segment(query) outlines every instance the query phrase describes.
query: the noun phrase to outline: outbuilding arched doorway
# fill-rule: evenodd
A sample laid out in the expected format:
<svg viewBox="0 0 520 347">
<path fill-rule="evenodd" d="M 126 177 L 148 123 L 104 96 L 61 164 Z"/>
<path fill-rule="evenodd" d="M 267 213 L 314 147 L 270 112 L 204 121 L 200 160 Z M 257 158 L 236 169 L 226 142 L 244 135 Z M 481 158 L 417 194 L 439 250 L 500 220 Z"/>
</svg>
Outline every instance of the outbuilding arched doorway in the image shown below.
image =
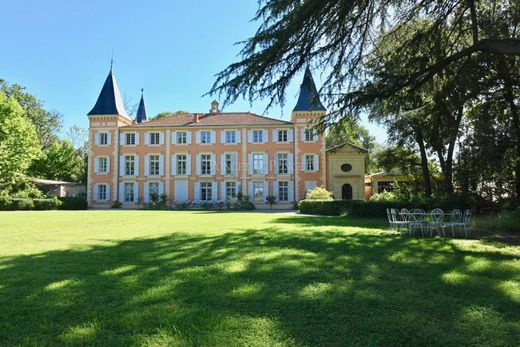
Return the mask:
<svg viewBox="0 0 520 347">
<path fill-rule="evenodd" d="M 352 188 L 351 184 L 345 183 L 347 184 L 343 184 L 342 189 L 342 199 L 345 200 L 352 200 L 353 196 Z"/>
</svg>

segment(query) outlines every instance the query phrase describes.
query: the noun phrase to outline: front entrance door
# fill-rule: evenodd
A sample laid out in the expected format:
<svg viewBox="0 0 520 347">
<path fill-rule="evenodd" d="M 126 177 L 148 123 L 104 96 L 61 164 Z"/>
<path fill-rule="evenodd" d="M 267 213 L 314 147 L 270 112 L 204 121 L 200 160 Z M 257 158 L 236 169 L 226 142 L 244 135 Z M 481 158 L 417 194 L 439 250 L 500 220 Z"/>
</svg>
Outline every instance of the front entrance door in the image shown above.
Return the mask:
<svg viewBox="0 0 520 347">
<path fill-rule="evenodd" d="M 352 186 L 349 184 L 347 183 L 342 186 L 342 199 L 345 200 L 352 200 L 353 196 L 352 190 Z"/>
</svg>

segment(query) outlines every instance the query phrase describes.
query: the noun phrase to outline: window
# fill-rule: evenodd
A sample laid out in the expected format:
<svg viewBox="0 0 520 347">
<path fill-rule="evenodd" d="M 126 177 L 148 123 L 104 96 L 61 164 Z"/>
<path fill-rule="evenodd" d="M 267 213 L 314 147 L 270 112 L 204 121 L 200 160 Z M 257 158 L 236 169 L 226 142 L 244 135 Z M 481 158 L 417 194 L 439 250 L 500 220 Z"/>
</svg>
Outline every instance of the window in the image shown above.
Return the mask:
<svg viewBox="0 0 520 347">
<path fill-rule="evenodd" d="M 314 163 L 314 155 L 307 155 L 305 156 L 306 160 L 306 171 L 311 172 L 315 170 Z"/>
<path fill-rule="evenodd" d="M 100 133 L 99 136 L 99 144 L 102 145 L 108 145 L 108 133 Z"/>
<path fill-rule="evenodd" d="M 201 174 L 204 175 L 210 175 L 211 173 L 211 155 L 207 154 L 203 154 L 202 156 L 201 154 Z"/>
<path fill-rule="evenodd" d="M 187 133 L 185 132 L 177 132 L 176 137 L 177 144 L 186 144 L 187 142 Z"/>
<path fill-rule="evenodd" d="M 345 163 L 341 165 L 341 170 L 344 172 L 350 172 L 352 169 L 352 165 L 347 163 Z"/>
<path fill-rule="evenodd" d="M 126 142 L 125 140 L 126 145 L 135 145 L 136 141 L 136 134 L 134 133 L 126 133 L 125 136 Z"/>
<path fill-rule="evenodd" d="M 177 164 L 177 175 L 186 175 L 187 173 L 187 156 L 183 154 L 179 155 L 177 155 L 177 161 L 176 166 Z"/>
<path fill-rule="evenodd" d="M 129 156 L 125 156 L 125 175 L 127 176 L 131 176 L 135 175 L 135 157 L 132 155 L 127 155 Z"/>
<path fill-rule="evenodd" d="M 108 171 L 108 158 L 104 157 L 99 157 L 98 160 L 98 172 L 101 173 L 107 173 Z"/>
<path fill-rule="evenodd" d="M 160 134 L 158 133 L 149 133 L 150 139 L 149 138 L 149 143 L 152 145 L 159 145 L 160 143 Z"/>
<path fill-rule="evenodd" d="M 125 183 L 124 186 L 124 202 L 134 202 L 134 183 Z"/>
<path fill-rule="evenodd" d="M 257 153 L 253 154 L 253 174 L 264 174 L 264 155 L 260 153 Z"/>
<path fill-rule="evenodd" d="M 155 198 L 159 197 L 159 183 L 157 182 L 152 182 L 148 184 L 149 188 L 149 198 L 151 201 L 154 196 L 157 197 Z"/>
<path fill-rule="evenodd" d="M 212 183 L 208 182 L 202 182 L 204 183 L 200 183 L 201 191 L 200 189 L 201 197 L 201 201 L 211 201 L 212 199 Z"/>
<path fill-rule="evenodd" d="M 225 157 L 225 175 L 231 175 L 232 173 L 233 160 L 233 156 L 230 154 L 226 154 Z"/>
<path fill-rule="evenodd" d="M 107 200 L 107 186 L 108 185 L 102 184 L 98 186 L 98 200 Z"/>
<path fill-rule="evenodd" d="M 229 144 L 233 144 L 236 143 L 236 135 L 235 131 L 226 131 L 225 134 L 225 143 Z"/>
<path fill-rule="evenodd" d="M 230 199 L 236 198 L 236 182 L 226 182 L 226 186 L 225 184 L 226 190 L 226 196 L 229 200 Z"/>
<path fill-rule="evenodd" d="M 278 130 L 278 142 L 287 142 L 288 140 L 288 131 L 286 130 Z"/>
<path fill-rule="evenodd" d="M 149 164 L 150 166 L 149 171 L 151 176 L 156 176 L 160 174 L 160 162 L 159 155 L 150 155 L 149 158 Z"/>
<path fill-rule="evenodd" d="M 305 129 L 305 137 L 304 141 L 307 142 L 312 142 L 314 141 L 314 137 L 316 134 L 316 132 L 312 129 Z"/>
<path fill-rule="evenodd" d="M 286 181 L 280 181 L 282 182 L 278 182 L 278 200 L 281 201 L 288 201 L 288 182 Z"/>
<path fill-rule="evenodd" d="M 395 189 L 394 188 L 393 182 L 389 181 L 379 181 L 378 184 L 378 193 L 382 193 L 386 191 L 391 192 Z"/>
<path fill-rule="evenodd" d="M 258 181 L 254 181 L 253 184 L 253 197 L 254 201 L 263 201 L 263 197 L 264 193 L 263 188 L 264 190 L 264 182 Z"/>
<path fill-rule="evenodd" d="M 253 130 L 253 142 L 258 143 L 264 142 L 263 137 L 263 130 Z"/>
<path fill-rule="evenodd" d="M 201 131 L 200 136 L 202 145 L 203 144 L 210 144 L 211 142 L 211 132 L 209 131 Z"/>
<path fill-rule="evenodd" d="M 281 174 L 288 174 L 288 154 L 286 153 L 279 153 L 278 156 L 278 173 Z"/>
</svg>

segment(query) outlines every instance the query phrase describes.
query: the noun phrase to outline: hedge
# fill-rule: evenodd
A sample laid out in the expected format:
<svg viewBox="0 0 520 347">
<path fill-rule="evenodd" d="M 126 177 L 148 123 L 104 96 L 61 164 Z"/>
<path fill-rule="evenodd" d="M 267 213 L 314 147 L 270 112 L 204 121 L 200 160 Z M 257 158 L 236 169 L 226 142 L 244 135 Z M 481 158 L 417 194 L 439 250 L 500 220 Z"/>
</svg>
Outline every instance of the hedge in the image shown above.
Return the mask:
<svg viewBox="0 0 520 347">
<path fill-rule="evenodd" d="M 62 210 L 86 210 L 88 207 L 88 203 L 86 199 L 82 197 L 59 197 L 61 198 L 57 198 L 62 202 L 62 204 L 60 208 Z"/>
<path fill-rule="evenodd" d="M 463 209 L 472 208 L 470 201 L 453 201 L 453 199 L 430 199 L 428 200 L 406 201 L 374 201 L 352 200 L 303 200 L 298 203 L 298 208 L 301 213 L 323 215 L 340 215 L 344 214 L 361 217 L 365 217 L 386 218 L 386 212 L 387 208 L 394 208 L 399 209 L 406 208 L 410 209 L 415 208 L 420 208 L 426 210 L 430 210 L 434 208 L 440 208 L 446 211 L 452 210 L 456 208 Z"/>
<path fill-rule="evenodd" d="M 23 210 L 54 210 L 58 209 L 62 206 L 62 202 L 56 198 L 14 198 L 3 196 L 0 199 L 0 210 L 6 211 Z"/>
</svg>

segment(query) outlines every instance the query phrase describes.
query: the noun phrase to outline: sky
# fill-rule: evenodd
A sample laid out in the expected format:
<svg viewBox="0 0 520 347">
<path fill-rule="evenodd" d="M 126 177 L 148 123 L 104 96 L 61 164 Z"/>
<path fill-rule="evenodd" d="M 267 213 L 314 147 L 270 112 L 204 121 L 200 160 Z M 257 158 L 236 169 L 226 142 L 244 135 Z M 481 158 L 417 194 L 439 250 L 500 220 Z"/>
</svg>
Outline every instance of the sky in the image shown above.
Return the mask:
<svg viewBox="0 0 520 347">
<path fill-rule="evenodd" d="M 109 70 L 112 56 L 114 60 L 114 71 L 121 93 L 129 104 L 137 104 L 143 87 L 148 116 L 167 111 L 207 112 L 214 97 L 203 96 L 211 87 L 218 72 L 239 59 L 240 45 L 236 43 L 254 35 L 259 23 L 251 21 L 258 7 L 258 0 L 192 0 L 188 1 L 172 0 L 143 1 L 127 0 L 92 0 L 86 1 L 42 0 L 9 1 L 0 0 L 0 30 L 3 34 L 0 53 L 0 78 L 26 87 L 28 91 L 44 102 L 45 108 L 63 114 L 63 135 L 72 124 L 88 128 L 87 114 L 94 105 Z M 296 103 L 303 72 L 292 81 L 288 89 L 286 105 L 274 107 L 265 112 L 268 100 L 258 100 L 251 104 L 246 100 L 240 100 L 226 107 L 224 111 L 247 111 L 289 121 L 292 108 Z M 383 128 L 367 121 L 363 115 L 362 122 L 381 144 L 387 139 Z M 314 74 L 316 85 L 320 85 L 320 74 L 318 70 Z"/>
</svg>

